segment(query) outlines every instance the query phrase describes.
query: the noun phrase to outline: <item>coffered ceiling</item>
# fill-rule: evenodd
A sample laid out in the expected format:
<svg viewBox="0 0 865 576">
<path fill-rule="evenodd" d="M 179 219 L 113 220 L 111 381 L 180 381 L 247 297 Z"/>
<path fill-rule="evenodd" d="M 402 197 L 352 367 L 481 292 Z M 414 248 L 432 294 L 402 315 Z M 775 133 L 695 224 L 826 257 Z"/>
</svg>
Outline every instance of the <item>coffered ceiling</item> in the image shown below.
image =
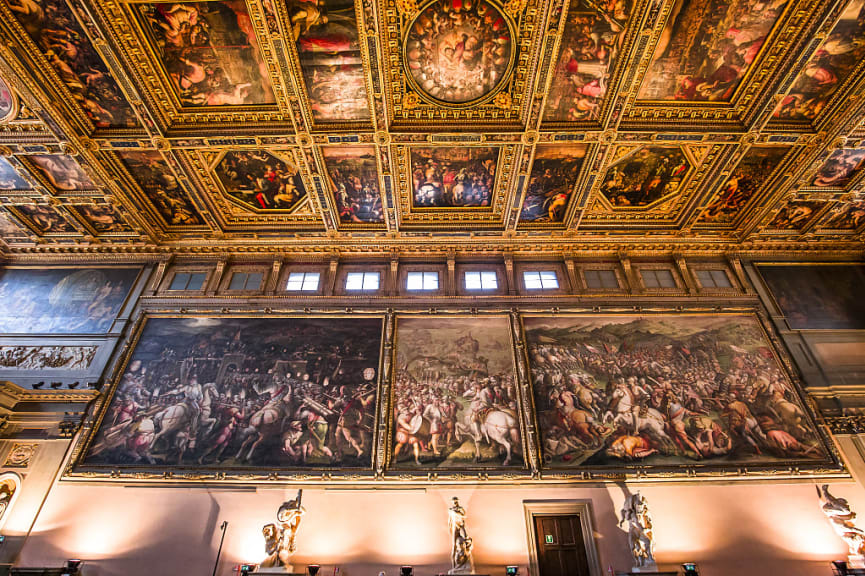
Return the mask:
<svg viewBox="0 0 865 576">
<path fill-rule="evenodd" d="M 0 0 L 0 230 L 3 251 L 316 250 L 426 252 L 432 249 L 586 250 L 591 249 L 798 250 L 860 250 L 865 236 L 865 104 L 865 1 L 763 0 L 443 0 L 420 2 L 413 0 L 228 0 L 179 3 L 112 0 Z"/>
</svg>

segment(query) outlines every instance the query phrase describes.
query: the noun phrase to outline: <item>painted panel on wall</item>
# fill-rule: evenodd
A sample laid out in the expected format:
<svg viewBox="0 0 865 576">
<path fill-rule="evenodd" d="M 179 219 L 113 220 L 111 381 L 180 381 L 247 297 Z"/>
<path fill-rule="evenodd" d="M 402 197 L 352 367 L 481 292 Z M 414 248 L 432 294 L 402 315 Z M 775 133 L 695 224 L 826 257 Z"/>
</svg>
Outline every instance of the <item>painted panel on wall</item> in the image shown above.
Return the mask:
<svg viewBox="0 0 865 576">
<path fill-rule="evenodd" d="M 549 468 L 649 466 L 774 466 L 793 462 L 826 462 L 828 455 L 755 317 L 748 315 L 603 315 L 587 316 L 525 317 L 524 321 L 544 465 Z"/>
<path fill-rule="evenodd" d="M 397 323 L 393 407 L 391 469 L 431 469 L 498 468 L 524 466 L 509 321 L 505 316 L 469 318 L 399 317 Z"/>
<path fill-rule="evenodd" d="M 12 268 L 0 269 L 0 301 L 9 304 L 0 308 L 0 332 L 28 334 L 44 333 L 57 334 L 86 333 L 93 334 L 106 332 L 118 314 L 140 272 L 141 268 L 107 268 Z"/>
<path fill-rule="evenodd" d="M 138 465 L 204 468 L 371 468 L 372 440 L 375 419 L 382 326 L 381 318 L 242 318 L 194 317 L 148 319 L 84 457 L 83 465 L 116 467 Z"/>
<path fill-rule="evenodd" d="M 816 329 L 865 329 L 865 301 L 861 298 L 865 290 L 865 266 L 847 265 L 804 266 L 800 265 L 757 265 L 758 269 L 791 328 L 795 330 Z"/>
</svg>

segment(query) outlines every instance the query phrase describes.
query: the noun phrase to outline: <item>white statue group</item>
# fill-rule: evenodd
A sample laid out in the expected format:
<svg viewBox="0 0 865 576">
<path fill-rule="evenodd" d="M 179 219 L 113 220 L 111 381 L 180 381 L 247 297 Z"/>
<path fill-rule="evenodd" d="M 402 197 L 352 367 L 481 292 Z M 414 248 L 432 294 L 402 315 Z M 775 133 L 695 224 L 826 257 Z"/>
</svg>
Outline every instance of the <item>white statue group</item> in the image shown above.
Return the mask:
<svg viewBox="0 0 865 576">
<path fill-rule="evenodd" d="M 289 561 L 296 549 L 295 538 L 302 517 L 306 510 L 301 506 L 302 490 L 298 490 L 296 498 L 282 504 L 277 513 L 277 523 L 266 524 L 262 530 L 265 540 L 267 558 L 261 563 L 259 572 L 291 572 L 293 568 Z M 645 496 L 637 492 L 627 496 L 622 507 L 619 525 L 627 522 L 629 547 L 634 564 L 632 572 L 658 572 L 654 556 L 654 533 L 652 519 Z M 854 524 L 856 516 L 845 499 L 832 496 L 829 492 L 828 485 L 816 488 L 822 510 L 838 535 L 847 545 L 849 550 L 848 563 L 851 567 L 865 567 L 865 532 Z M 451 568 L 447 574 L 474 574 L 472 538 L 466 534 L 466 511 L 455 496 L 448 511 L 448 527 L 451 537 Z"/>
<path fill-rule="evenodd" d="M 261 563 L 257 572 L 264 573 L 290 573 L 294 570 L 289 560 L 296 550 L 296 534 L 302 517 L 306 510 L 301 506 L 302 490 L 298 490 L 296 498 L 282 504 L 277 513 L 277 523 L 269 523 L 262 528 L 267 556 Z M 458 498 L 454 497 L 448 512 L 448 527 L 451 535 L 452 545 L 451 557 L 452 567 L 447 574 L 474 574 L 474 567 L 472 555 L 473 543 L 466 531 L 466 511 L 460 504 Z"/>
</svg>

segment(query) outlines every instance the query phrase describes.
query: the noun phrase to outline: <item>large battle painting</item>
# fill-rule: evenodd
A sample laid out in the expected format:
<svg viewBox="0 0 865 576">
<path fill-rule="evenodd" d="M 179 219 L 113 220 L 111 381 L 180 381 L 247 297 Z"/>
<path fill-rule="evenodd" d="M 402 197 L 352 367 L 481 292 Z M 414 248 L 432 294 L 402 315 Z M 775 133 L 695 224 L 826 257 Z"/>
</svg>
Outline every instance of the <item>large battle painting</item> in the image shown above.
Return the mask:
<svg viewBox="0 0 865 576">
<path fill-rule="evenodd" d="M 792 265 L 758 265 L 759 272 L 792 329 L 797 330 L 820 329 L 842 330 L 847 329 L 865 329 L 865 301 L 862 297 L 865 292 L 865 267 L 849 265 L 822 265 L 814 266 Z"/>
<path fill-rule="evenodd" d="M 802 200 L 791 200 L 782 208 L 768 224 L 767 228 L 771 229 L 786 230 L 800 230 L 809 224 L 825 205 L 825 202 L 820 201 Z"/>
<path fill-rule="evenodd" d="M 66 155 L 32 155 L 27 157 L 39 173 L 58 191 L 71 191 L 91 189 L 96 187 L 92 180 L 73 157 Z"/>
<path fill-rule="evenodd" d="M 488 2 L 466 2 L 450 0 L 436 0 L 424 8 L 411 24 L 406 37 L 405 50 L 406 65 L 410 76 L 422 92 L 440 101 L 457 104 L 474 101 L 492 92 L 508 76 L 515 50 L 511 32 L 505 16 L 495 4 Z"/>
<path fill-rule="evenodd" d="M 384 222 L 382 200 L 380 192 L 375 152 L 374 147 L 322 147 L 321 151 L 325 161 L 330 188 L 335 200 L 340 220 L 345 223 L 357 223 L 378 224 Z"/>
<path fill-rule="evenodd" d="M 203 224 L 203 220 L 160 153 L 155 151 L 128 151 L 116 153 L 119 158 L 141 188 L 145 195 L 153 204 L 157 211 L 168 225 L 198 225 Z"/>
<path fill-rule="evenodd" d="M 613 68 L 618 57 L 632 3 L 628 0 L 596 3 L 589 0 L 580 0 L 570 6 L 562 36 L 559 56 L 547 98 L 543 117 L 543 121 L 565 121 L 598 120 Z"/>
<path fill-rule="evenodd" d="M 520 215 L 520 222 L 545 222 L 558 223 L 564 220 L 573 190 L 588 147 L 584 144 L 572 145 L 541 144 L 537 146 L 525 197 Z"/>
<path fill-rule="evenodd" d="M 865 0 L 852 0 L 846 7 L 835 25 L 797 77 L 789 91 L 779 104 L 774 113 L 774 118 L 797 120 L 812 120 L 817 117 L 837 90 L 847 79 L 865 57 L 865 44 L 862 40 L 865 35 Z"/>
<path fill-rule="evenodd" d="M 149 318 L 82 462 L 86 465 L 113 466 L 140 465 L 206 468 L 371 468 L 382 329 L 381 318 L 198 318 Z"/>
<path fill-rule="evenodd" d="M 499 151 L 497 147 L 438 147 L 434 148 L 411 148 L 411 161 L 413 192 L 413 207 L 418 208 L 489 207 L 492 201 Z"/>
<path fill-rule="evenodd" d="M 99 128 L 137 126 L 138 122 L 134 113 L 114 79 L 90 42 L 87 35 L 64 0 L 8 0 L 8 5 L 21 25 L 39 49 L 95 126 Z"/>
<path fill-rule="evenodd" d="M 600 190 L 612 205 L 619 207 L 639 207 L 647 205 L 669 194 L 676 192 L 690 168 L 690 164 L 681 148 L 668 148 L 651 146 L 643 148 L 612 165 L 607 171 L 602 182 Z"/>
<path fill-rule="evenodd" d="M 0 190 L 24 190 L 32 188 L 19 174 L 16 169 L 7 159 L 0 157 Z"/>
<path fill-rule="evenodd" d="M 254 151 L 231 151 L 226 153 L 216 167 L 215 172 L 227 194 L 249 207 L 259 210 L 288 210 L 294 207 L 302 200 L 306 198 L 307 192 L 300 175 L 299 167 L 266 151 L 256 150 Z"/>
<path fill-rule="evenodd" d="M 825 460 L 828 455 L 754 316 L 658 316 L 524 317 L 544 466 L 551 468 L 587 466 L 771 465 L 784 460 Z"/>
<path fill-rule="evenodd" d="M 449 469 L 524 466 L 509 321 L 505 316 L 479 318 L 399 318 L 397 322 L 393 398 L 393 437 L 391 467 L 402 469 Z"/>
<path fill-rule="evenodd" d="M 749 149 L 727 179 L 720 191 L 717 192 L 699 219 L 700 223 L 723 224 L 731 222 L 745 207 L 749 201 L 769 178 L 790 149 L 789 147 L 767 146 L 756 146 Z"/>
<path fill-rule="evenodd" d="M 293 39 L 296 44 L 302 74 L 314 120 L 318 122 L 336 122 L 369 121 L 371 117 L 368 100 L 354 2 L 350 0 L 321 0 L 314 2 L 307 0 L 288 0 L 287 4 Z"/>
<path fill-rule="evenodd" d="M 120 310 L 140 272 L 140 268 L 94 268 L 86 269 L 64 268 L 2 268 L 0 272 L 0 300 L 15 305 L 0 307 L 0 333 L 47 334 L 91 333 L 95 334 L 107 332 Z"/>
<path fill-rule="evenodd" d="M 728 101 L 753 63 L 766 39 L 787 5 L 789 0 L 678 0 L 673 8 L 654 53 L 652 62 L 637 93 L 639 100 Z"/>
<path fill-rule="evenodd" d="M 183 106 L 224 106 L 274 104 L 275 99 L 267 69 L 261 57 L 258 41 L 244 0 L 211 1 L 175 3 L 150 3 L 137 5 L 145 27 L 152 36 L 160 60 Z"/>
<path fill-rule="evenodd" d="M 26 223 L 40 235 L 49 234 L 73 234 L 77 232 L 76 228 L 60 213 L 54 207 L 47 205 L 30 204 L 10 207 L 19 219 Z"/>
<path fill-rule="evenodd" d="M 834 150 L 820 167 L 814 177 L 812 185 L 818 187 L 836 187 L 843 188 L 852 180 L 865 163 L 865 147 L 860 148 Z"/>
</svg>

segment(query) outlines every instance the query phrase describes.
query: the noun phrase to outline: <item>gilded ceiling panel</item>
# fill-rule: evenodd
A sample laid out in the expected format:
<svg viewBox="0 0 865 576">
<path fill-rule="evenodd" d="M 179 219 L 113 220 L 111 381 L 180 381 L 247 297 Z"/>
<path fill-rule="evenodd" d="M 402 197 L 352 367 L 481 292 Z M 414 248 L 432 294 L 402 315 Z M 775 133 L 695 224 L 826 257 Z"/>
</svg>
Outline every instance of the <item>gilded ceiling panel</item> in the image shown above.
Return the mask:
<svg viewBox="0 0 865 576">
<path fill-rule="evenodd" d="M 766 227 L 770 231 L 778 230 L 799 232 L 811 224 L 821 213 L 821 212 L 828 204 L 824 201 L 819 201 L 792 199 L 787 202 L 768 222 Z"/>
<path fill-rule="evenodd" d="M 824 216 L 819 225 L 822 228 L 833 230 L 861 230 L 865 225 L 865 200 L 858 200 L 847 202 L 840 202 L 834 205 Z"/>
<path fill-rule="evenodd" d="M 326 146 L 320 148 L 326 168 L 328 189 L 341 225 L 380 225 L 384 223 L 384 211 L 375 151 L 373 146 Z"/>
<path fill-rule="evenodd" d="M 608 100 L 607 96 L 615 64 L 622 60 L 623 42 L 627 24 L 634 3 L 629 0 L 597 3 L 587 0 L 574 0 L 569 8 L 560 42 L 558 59 L 549 82 L 543 116 L 544 123 L 580 122 L 589 121 L 596 123 L 600 120 L 602 108 Z"/>
<path fill-rule="evenodd" d="M 526 185 L 519 218 L 521 224 L 562 224 L 566 219 L 578 181 L 588 145 L 582 144 L 540 144 L 536 147 L 530 175 Z"/>
<path fill-rule="evenodd" d="M 21 221 L 33 231 L 40 236 L 52 235 L 57 236 L 77 235 L 78 231 L 68 218 L 54 207 L 49 205 L 36 204 L 32 204 L 8 206 L 9 210 Z"/>
<path fill-rule="evenodd" d="M 136 116 L 116 81 L 95 49 L 88 35 L 79 22 L 75 13 L 64 0 L 5 0 L 7 12 L 21 28 L 15 28 L 26 34 L 44 62 L 53 69 L 58 79 L 66 86 L 72 101 L 80 107 L 96 128 L 127 128 L 139 125 Z"/>
<path fill-rule="evenodd" d="M 33 188 L 18 172 L 8 159 L 0 157 L 0 190 L 6 191 L 11 190 L 29 190 Z"/>
<path fill-rule="evenodd" d="M 214 172 L 225 193 L 246 208 L 255 211 L 290 211 L 306 199 L 307 189 L 301 177 L 299 168 L 293 163 L 264 150 L 227 151 L 216 165 Z"/>
<path fill-rule="evenodd" d="M 66 155 L 42 154 L 35 154 L 24 157 L 28 166 L 41 182 L 54 192 L 61 193 L 100 189 L 97 185 L 72 156 Z"/>
<path fill-rule="evenodd" d="M 70 211 L 78 217 L 78 220 L 84 223 L 89 232 L 95 236 L 112 235 L 136 235 L 135 230 L 126 221 L 117 208 L 109 204 L 76 204 L 69 207 Z"/>
<path fill-rule="evenodd" d="M 837 21 L 804 67 L 797 75 L 790 89 L 784 94 L 773 113 L 773 118 L 778 120 L 801 121 L 813 122 L 821 113 L 832 98 L 853 75 L 855 70 L 861 70 L 865 59 L 865 3 L 861 0 L 852 0 L 847 2 Z"/>
<path fill-rule="evenodd" d="M 128 151 L 115 153 L 152 207 L 167 226 L 199 226 L 204 224 L 202 217 L 181 185 L 176 175 L 160 153 L 156 151 Z"/>
<path fill-rule="evenodd" d="M 816 188 L 837 188 L 844 189 L 853 181 L 865 163 L 865 147 L 847 149 L 841 149 L 833 151 L 820 166 L 809 184 Z"/>
</svg>

